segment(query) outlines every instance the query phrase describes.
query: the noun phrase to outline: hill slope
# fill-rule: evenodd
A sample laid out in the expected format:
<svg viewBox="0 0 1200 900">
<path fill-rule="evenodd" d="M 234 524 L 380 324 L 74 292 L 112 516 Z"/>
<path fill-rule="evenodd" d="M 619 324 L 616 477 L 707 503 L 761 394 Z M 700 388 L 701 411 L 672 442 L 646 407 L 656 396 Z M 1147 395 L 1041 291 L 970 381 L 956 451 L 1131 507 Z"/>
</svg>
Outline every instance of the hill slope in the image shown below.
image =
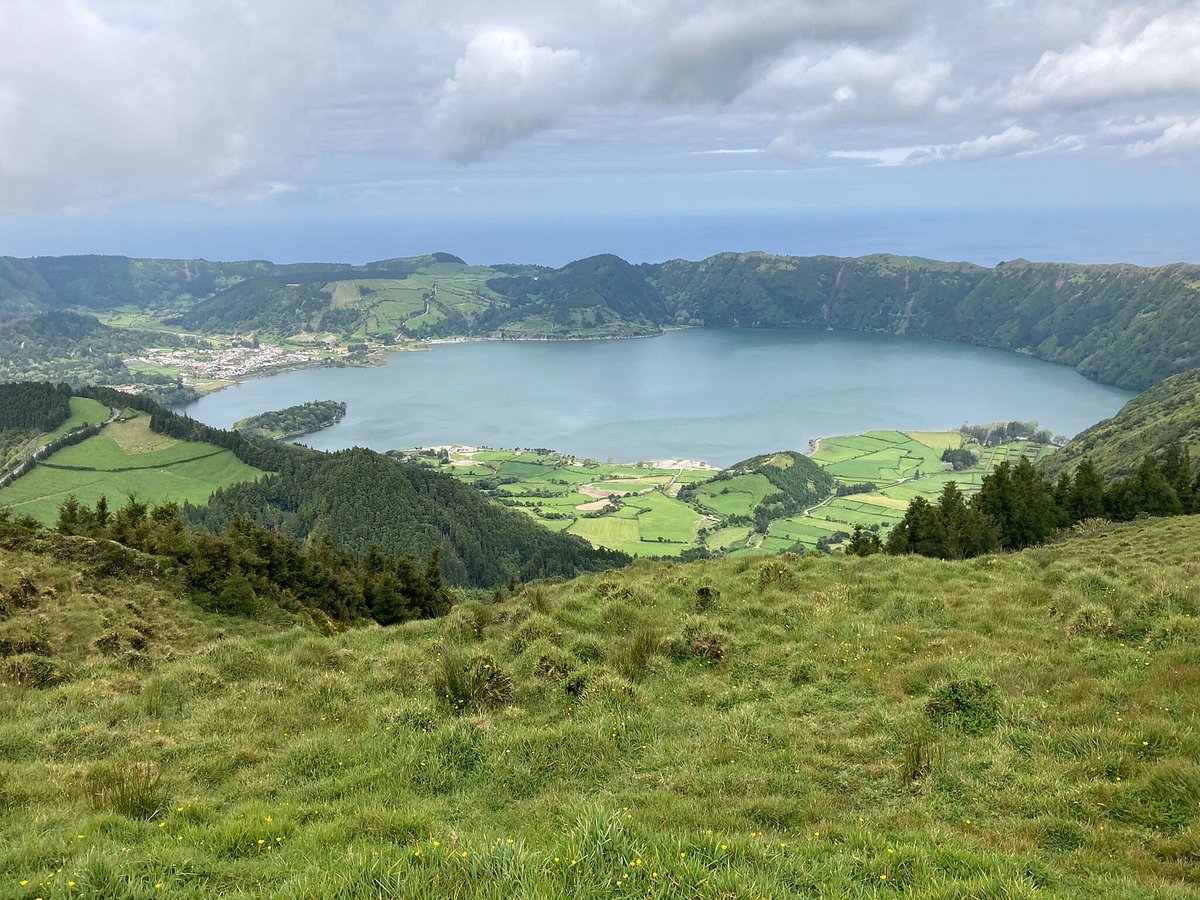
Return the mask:
<svg viewBox="0 0 1200 900">
<path fill-rule="evenodd" d="M 1085 430 L 1043 463 L 1044 471 L 1053 476 L 1064 470 L 1070 471 L 1086 455 L 1106 478 L 1120 477 L 1135 470 L 1146 454 L 1161 458 L 1172 444 L 1179 443 L 1188 446 L 1192 460 L 1200 459 L 1200 367 L 1168 378 L 1126 403 L 1116 415 Z"/>
<path fill-rule="evenodd" d="M 80 307 L 101 310 L 129 305 L 160 311 L 171 322 L 200 331 L 269 333 L 278 337 L 315 330 L 355 340 L 498 334 L 520 337 L 604 337 L 649 334 L 670 325 L 868 330 L 933 337 L 1002 348 L 1073 366 L 1090 379 L 1141 390 L 1163 378 L 1200 365 L 1200 266 L 1184 264 L 1147 268 L 1125 265 L 1076 265 L 1015 260 L 992 267 L 881 254 L 857 258 L 775 256 L 761 253 L 723 253 L 699 262 L 681 260 L 634 266 L 612 255 L 592 256 L 555 270 L 533 266 L 471 267 L 447 253 L 364 265 L 138 260 L 110 257 L 72 257 L 23 260 L 0 257 L 0 320 L 19 314 Z"/>
<path fill-rule="evenodd" d="M 60 503 L 70 495 L 91 506 L 104 495 L 113 510 L 122 506 L 130 492 L 144 502 L 185 501 L 192 521 L 219 531 L 238 513 L 300 539 L 330 535 L 338 546 L 362 554 L 376 544 L 388 554 L 423 559 L 440 546 L 443 575 L 454 585 L 495 586 L 512 578 L 563 577 L 623 564 L 628 559 L 623 554 L 594 549 L 579 537 L 548 532 L 524 516 L 492 505 L 476 491 L 450 477 L 364 449 L 330 454 L 217 429 L 169 412 L 148 399 L 103 388 L 88 388 L 78 392 L 109 407 L 130 407 L 135 419 L 106 426 L 102 433 L 56 452 L 0 492 L 0 505 L 52 524 Z M 16 440 L 26 437 L 27 430 L 18 430 Z"/>
<path fill-rule="evenodd" d="M 372 451 L 358 448 L 329 454 L 310 452 L 291 457 L 277 475 L 256 483 L 242 483 L 217 492 L 206 506 L 189 510 L 192 520 L 216 530 L 240 515 L 300 540 L 328 533 L 336 545 L 361 553 L 376 545 L 386 553 L 423 558 L 440 545 L 442 569 L 447 581 L 456 585 L 494 586 L 515 578 L 567 577 L 583 571 L 598 571 L 627 562 L 625 554 L 591 547 L 580 537 L 548 531 L 520 513 L 494 505 L 473 488 L 423 466 L 399 462 Z"/>
<path fill-rule="evenodd" d="M 1194 518 L 1136 523 L 1020 554 L 956 563 L 919 559 L 745 559 L 687 565 L 656 564 L 525 591 L 496 604 L 462 606 L 444 620 L 326 635 L 203 614 L 148 571 L 118 580 L 94 573 L 87 546 L 40 552 L 4 537 L 0 554 L 5 619 L 0 624 L 0 767 L 0 869 L 6 896 L 359 896 L 460 897 L 833 896 L 1081 896 L 1182 898 L 1196 895 L 1200 810 L 1199 522 Z"/>
</svg>

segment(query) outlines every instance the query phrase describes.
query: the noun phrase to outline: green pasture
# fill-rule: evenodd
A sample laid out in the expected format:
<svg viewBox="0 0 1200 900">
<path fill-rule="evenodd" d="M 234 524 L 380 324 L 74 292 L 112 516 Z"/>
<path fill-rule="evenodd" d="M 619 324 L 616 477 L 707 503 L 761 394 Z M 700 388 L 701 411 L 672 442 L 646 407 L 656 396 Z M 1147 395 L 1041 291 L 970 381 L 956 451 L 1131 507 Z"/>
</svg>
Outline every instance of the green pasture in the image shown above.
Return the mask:
<svg viewBox="0 0 1200 900">
<path fill-rule="evenodd" d="M 753 516 L 755 509 L 767 495 L 779 493 L 779 489 L 775 486 L 763 475 L 755 473 L 747 475 L 738 475 L 728 479 L 714 481 L 696 488 L 696 501 L 704 507 L 712 509 L 717 515 L 724 517 L 736 515 Z"/>
<path fill-rule="evenodd" d="M 778 490 L 763 474 L 741 474 L 713 481 L 712 470 L 673 470 L 633 464 L 583 462 L 567 455 L 506 450 L 452 451 L 452 465 L 427 456 L 420 460 L 468 483 L 489 483 L 493 499 L 526 513 L 548 528 L 572 531 L 594 544 L 641 556 L 679 555 L 685 549 L 701 546 L 735 555 L 787 551 L 799 545 L 814 549 L 820 539 L 861 526 L 879 531 L 882 538 L 902 518 L 910 501 L 919 495 L 934 503 L 948 481 L 954 481 L 965 494 L 975 493 L 984 477 L 997 463 L 1028 458 L 1035 461 L 1052 449 L 1024 441 L 988 448 L 970 445 L 980 458 L 976 466 L 955 473 L 939 458 L 945 449 L 967 446 L 967 439 L 957 432 L 910 432 L 878 430 L 856 435 L 823 438 L 812 458 L 844 485 L 876 484 L 877 491 L 832 498 L 805 515 L 772 522 L 766 535 L 752 536 L 750 527 L 718 524 L 701 539 L 702 511 L 726 520 L 737 515 L 752 517 L 757 506 Z M 583 488 L 625 495 L 619 505 L 599 515 L 578 508 L 598 500 Z M 699 481 L 692 506 L 673 497 L 679 486 Z"/>
<path fill-rule="evenodd" d="M 103 423 L 111 414 L 109 408 L 96 400 L 72 396 L 70 400 L 70 415 L 59 427 L 39 438 L 39 445 L 43 446 L 52 442 L 81 427 Z"/>
<path fill-rule="evenodd" d="M 219 488 L 261 477 L 262 472 L 242 462 L 231 452 L 206 444 L 176 441 L 155 435 L 157 449 L 131 453 L 129 432 L 121 432 L 122 427 L 135 426 L 138 421 L 108 425 L 100 435 L 59 451 L 37 465 L 34 470 L 0 491 L 0 506 L 10 506 L 15 514 L 31 516 L 45 523 L 54 523 L 62 500 L 73 495 L 82 503 L 93 505 L 104 495 L 113 511 L 123 505 L 131 493 L 144 502 L 157 503 L 169 501 L 203 503 Z M 122 435 L 124 446 L 112 434 Z"/>
</svg>

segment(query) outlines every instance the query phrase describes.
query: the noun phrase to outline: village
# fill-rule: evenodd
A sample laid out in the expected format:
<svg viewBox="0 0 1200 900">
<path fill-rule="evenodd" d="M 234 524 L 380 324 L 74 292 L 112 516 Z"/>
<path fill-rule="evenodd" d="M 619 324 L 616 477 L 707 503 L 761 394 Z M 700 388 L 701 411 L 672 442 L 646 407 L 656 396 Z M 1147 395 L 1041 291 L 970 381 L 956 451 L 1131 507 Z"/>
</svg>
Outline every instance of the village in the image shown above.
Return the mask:
<svg viewBox="0 0 1200 900">
<path fill-rule="evenodd" d="M 325 359 L 339 359 L 344 353 L 326 348 L 300 349 L 286 349 L 275 345 L 264 344 L 255 346 L 233 346 L 208 350 L 191 348 L 179 349 L 147 349 L 144 354 L 124 360 L 125 365 L 132 370 L 150 368 L 161 370 L 174 370 L 187 379 L 201 381 L 229 381 L 260 375 L 267 371 L 313 364 Z"/>
</svg>

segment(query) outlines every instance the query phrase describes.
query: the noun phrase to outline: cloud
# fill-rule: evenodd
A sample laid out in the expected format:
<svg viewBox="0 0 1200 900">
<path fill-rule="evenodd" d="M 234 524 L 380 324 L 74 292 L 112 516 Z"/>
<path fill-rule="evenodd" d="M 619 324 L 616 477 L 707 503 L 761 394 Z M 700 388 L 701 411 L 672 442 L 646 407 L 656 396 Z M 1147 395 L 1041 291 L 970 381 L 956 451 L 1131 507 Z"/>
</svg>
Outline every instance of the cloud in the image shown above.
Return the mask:
<svg viewBox="0 0 1200 900">
<path fill-rule="evenodd" d="M 1014 77 L 1001 103 L 1004 107 L 1019 111 L 1089 107 L 1124 100 L 1136 100 L 1165 96 L 1191 96 L 1193 100 L 1200 91 L 1200 4 L 1189 3 L 1146 21 L 1138 9 L 1114 13 L 1090 40 L 1064 51 L 1046 51 L 1031 70 Z"/>
<path fill-rule="evenodd" d="M 301 202 L 335 195 L 339 186 L 453 180 L 459 164 L 482 164 L 483 172 L 537 179 L 551 166 L 590 178 L 598 170 L 663 172 L 761 162 L 748 155 L 717 150 L 762 148 L 777 164 L 807 167 L 832 155 L 886 163 L 984 160 L 1007 154 L 1085 150 L 1138 166 L 1143 158 L 1194 155 L 1193 127 L 1200 88 L 1200 0 L 1010 0 L 980 5 L 931 0 L 543 0 L 187 0 L 0 0 L 0 212 L 98 206 L 141 198 L 208 198 L 217 202 Z"/>
<path fill-rule="evenodd" d="M 535 45 L 524 33 L 508 28 L 493 28 L 480 33 L 469 42 L 462 57 L 456 62 L 453 76 L 444 82 L 433 106 L 428 123 L 435 144 L 446 157 L 457 162 L 476 162 L 491 150 L 555 124 L 587 90 L 587 65 L 580 51 L 567 48 L 557 49 Z"/>
<path fill-rule="evenodd" d="M 1168 126 L 1157 138 L 1137 142 L 1128 148 L 1128 156 L 1135 158 L 1153 155 L 1172 156 L 1190 155 L 1200 152 L 1200 118 L 1189 122 L 1177 122 Z"/>
<path fill-rule="evenodd" d="M 982 136 L 956 143 L 940 145 L 913 151 L 906 161 L 915 163 L 940 160 L 972 161 L 1027 152 L 1037 149 L 1039 145 L 1039 137 L 1037 133 L 1019 125 L 1013 125 L 998 134 Z"/>
<path fill-rule="evenodd" d="M 100 5 L 82 0 L 4 0 L 0 13 L 0 210 L 105 203 L 114 198 L 143 195 L 181 195 L 239 189 L 258 180 L 281 183 L 280 168 L 306 145 L 306 122 L 296 111 L 321 95 L 328 70 L 320 56 L 310 56 L 312 41 L 292 41 L 273 28 L 287 9 L 283 0 L 196 2 L 183 2 L 146 13 L 116 2 L 102 15 Z M 324 27 L 324 17 L 315 18 L 314 27 Z"/>
<path fill-rule="evenodd" d="M 929 163 L 939 161 L 973 161 L 1038 151 L 1047 149 L 1048 145 L 1037 133 L 1016 124 L 999 133 L 980 136 L 959 142 L 922 146 L 893 147 L 871 150 L 834 150 L 829 153 L 830 157 L 872 161 L 879 165 L 892 166 Z"/>
</svg>

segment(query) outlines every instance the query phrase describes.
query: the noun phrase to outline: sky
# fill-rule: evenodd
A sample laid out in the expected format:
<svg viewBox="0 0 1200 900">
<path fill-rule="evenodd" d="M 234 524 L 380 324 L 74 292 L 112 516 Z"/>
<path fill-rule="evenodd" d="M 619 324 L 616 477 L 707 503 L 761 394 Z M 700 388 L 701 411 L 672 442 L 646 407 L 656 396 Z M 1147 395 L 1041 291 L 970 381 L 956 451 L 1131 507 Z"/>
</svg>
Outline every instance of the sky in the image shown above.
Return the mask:
<svg viewBox="0 0 1200 900">
<path fill-rule="evenodd" d="M 631 259 L 697 258 L 722 249 L 844 254 L 889 251 L 991 263 L 1016 256 L 1074 261 L 1200 262 L 1200 0 L 979 0 L 336 0 L 1 0 L 0 5 L 0 255 L 115 253 L 142 256 L 364 261 L 445 249 L 477 262 L 562 262 L 592 253 L 617 252 Z"/>
</svg>

